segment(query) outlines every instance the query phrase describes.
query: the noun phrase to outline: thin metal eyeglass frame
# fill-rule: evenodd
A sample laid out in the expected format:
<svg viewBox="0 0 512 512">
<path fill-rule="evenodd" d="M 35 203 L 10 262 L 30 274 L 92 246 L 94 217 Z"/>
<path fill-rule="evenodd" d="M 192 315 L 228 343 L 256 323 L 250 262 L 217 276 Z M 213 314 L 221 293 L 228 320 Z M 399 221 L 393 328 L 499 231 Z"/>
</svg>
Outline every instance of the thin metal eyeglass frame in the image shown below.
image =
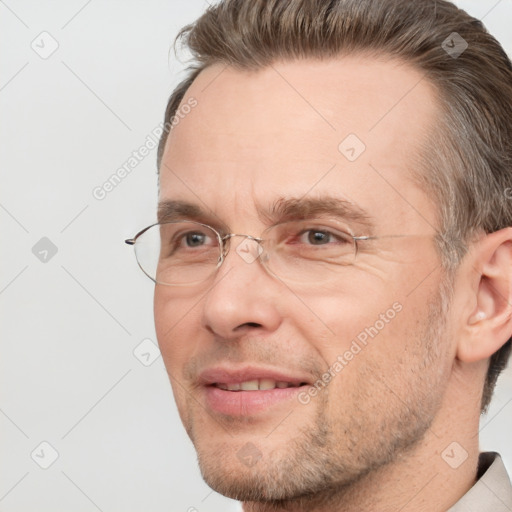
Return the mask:
<svg viewBox="0 0 512 512">
<path fill-rule="evenodd" d="M 236 236 L 240 236 L 257 242 L 264 251 L 264 247 L 260 244 L 267 239 L 245 234 L 229 233 L 223 236 L 213 227 L 203 223 L 186 219 L 181 220 L 161 223 L 155 223 L 148 226 L 140 231 L 132 238 L 124 240 L 127 245 L 135 246 L 137 239 L 150 229 L 156 226 L 168 224 L 175 224 L 187 222 L 208 228 L 215 233 L 220 244 L 219 248 L 220 256 L 218 263 L 211 275 L 220 267 L 229 253 L 230 246 L 224 242 Z M 363 235 L 365 236 L 356 236 L 348 232 L 344 231 L 344 233 L 352 238 L 354 242 L 354 257 L 356 257 L 358 252 L 358 241 L 362 241 L 381 238 L 382 237 Z M 185 286 L 197 283 L 183 284 L 180 285 L 176 284 L 160 283 L 154 278 L 147 273 L 141 265 L 135 253 L 137 262 L 142 271 L 156 284 L 162 284 L 168 286 Z M 258 257 L 263 268 L 271 275 L 282 279 L 269 268 L 262 259 Z M 281 224 L 285 224 L 291 221 L 288 221 L 270 226 L 263 231 L 262 235 L 269 230 Z M 389 237 L 406 237 L 410 235 L 386 235 Z M 209 278 L 205 278 L 205 281 Z"/>
</svg>

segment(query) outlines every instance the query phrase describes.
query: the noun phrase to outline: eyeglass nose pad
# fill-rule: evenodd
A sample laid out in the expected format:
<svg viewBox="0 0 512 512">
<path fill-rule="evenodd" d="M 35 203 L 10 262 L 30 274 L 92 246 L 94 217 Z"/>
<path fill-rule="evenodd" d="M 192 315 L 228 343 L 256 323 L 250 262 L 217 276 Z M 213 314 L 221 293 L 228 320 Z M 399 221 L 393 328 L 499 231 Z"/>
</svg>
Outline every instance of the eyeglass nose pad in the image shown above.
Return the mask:
<svg viewBox="0 0 512 512">
<path fill-rule="evenodd" d="M 227 239 L 222 239 L 221 246 L 221 259 L 224 260 L 229 252 L 230 248 L 230 244 L 231 238 L 225 238 Z"/>
</svg>

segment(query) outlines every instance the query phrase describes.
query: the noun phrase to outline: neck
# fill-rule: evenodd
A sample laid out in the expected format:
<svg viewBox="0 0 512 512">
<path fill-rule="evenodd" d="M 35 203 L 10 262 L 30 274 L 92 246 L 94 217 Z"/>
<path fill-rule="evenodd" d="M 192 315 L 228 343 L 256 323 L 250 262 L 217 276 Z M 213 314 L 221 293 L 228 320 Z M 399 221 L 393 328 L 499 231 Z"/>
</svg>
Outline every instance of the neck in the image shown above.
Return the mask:
<svg viewBox="0 0 512 512">
<path fill-rule="evenodd" d="M 360 512 L 361 510 L 385 512 L 445 512 L 459 500 L 475 483 L 478 463 L 478 436 L 480 395 L 465 388 L 461 380 L 456 379 L 452 386 L 448 387 L 442 405 L 431 426 L 420 441 L 406 453 L 398 454 L 393 462 L 370 473 L 350 485 L 330 493 L 273 504 L 257 502 L 244 503 L 243 512 Z"/>
</svg>

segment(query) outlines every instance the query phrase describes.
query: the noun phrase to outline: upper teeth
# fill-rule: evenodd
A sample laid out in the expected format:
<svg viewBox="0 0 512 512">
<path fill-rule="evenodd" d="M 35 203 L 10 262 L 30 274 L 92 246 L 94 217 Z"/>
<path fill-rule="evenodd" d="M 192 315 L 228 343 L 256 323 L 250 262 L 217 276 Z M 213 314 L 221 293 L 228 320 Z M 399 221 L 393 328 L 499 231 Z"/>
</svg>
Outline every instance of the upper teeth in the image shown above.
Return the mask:
<svg viewBox="0 0 512 512">
<path fill-rule="evenodd" d="M 234 391 L 244 391 L 267 390 L 278 388 L 296 387 L 297 385 L 282 381 L 277 381 L 270 379 L 255 379 L 257 380 L 243 381 L 245 382 L 227 384 L 223 383 L 217 383 L 216 386 L 221 389 L 225 390 Z"/>
</svg>

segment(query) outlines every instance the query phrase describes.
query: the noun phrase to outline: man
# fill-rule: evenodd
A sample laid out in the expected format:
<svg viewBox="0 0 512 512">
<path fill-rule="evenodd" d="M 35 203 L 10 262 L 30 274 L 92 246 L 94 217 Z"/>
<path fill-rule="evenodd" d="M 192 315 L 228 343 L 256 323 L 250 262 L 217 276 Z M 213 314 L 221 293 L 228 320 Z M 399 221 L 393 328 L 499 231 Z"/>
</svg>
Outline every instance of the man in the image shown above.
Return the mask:
<svg viewBox="0 0 512 512">
<path fill-rule="evenodd" d="M 181 33 L 197 62 L 170 98 L 159 153 L 160 191 L 159 222 L 133 238 L 140 267 L 156 281 L 154 306 L 157 335 L 183 424 L 196 448 L 203 477 L 214 490 L 244 502 L 244 511 L 512 511 L 512 490 L 499 454 L 478 454 L 479 413 L 487 408 L 498 376 L 510 354 L 512 327 L 512 208 L 510 197 L 512 154 L 512 65 L 501 48 L 480 23 L 448 2 L 431 0 L 226 0 L 215 5 Z"/>
</svg>

